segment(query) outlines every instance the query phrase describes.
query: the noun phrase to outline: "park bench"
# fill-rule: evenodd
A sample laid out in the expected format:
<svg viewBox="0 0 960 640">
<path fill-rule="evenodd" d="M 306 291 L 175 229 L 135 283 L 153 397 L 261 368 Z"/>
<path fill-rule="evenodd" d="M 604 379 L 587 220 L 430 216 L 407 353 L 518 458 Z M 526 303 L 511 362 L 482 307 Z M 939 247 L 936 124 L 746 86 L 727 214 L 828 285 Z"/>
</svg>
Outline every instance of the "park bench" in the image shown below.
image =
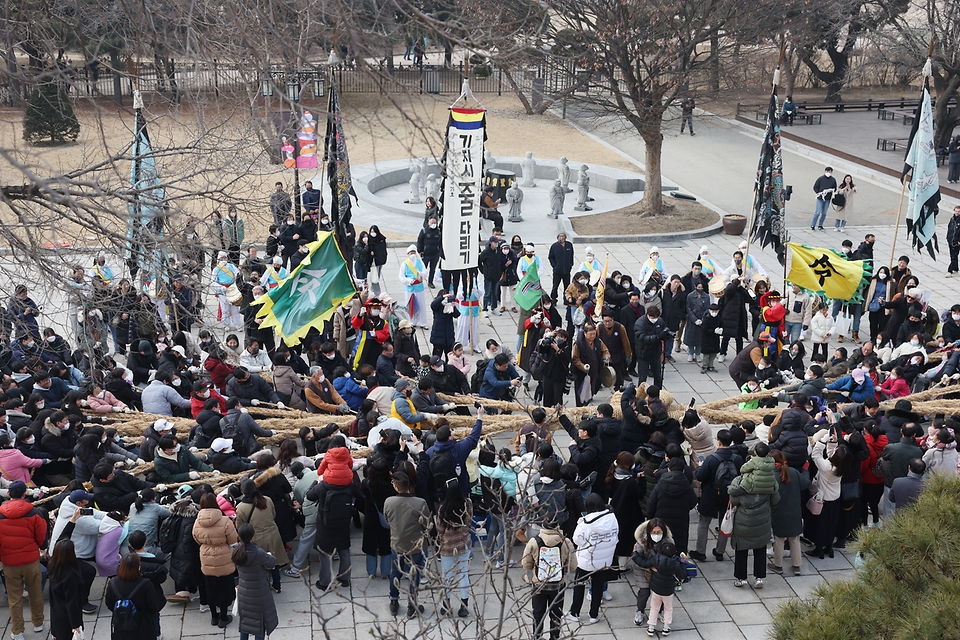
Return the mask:
<svg viewBox="0 0 960 640">
<path fill-rule="evenodd" d="M 903 148 L 908 142 L 908 138 L 881 138 L 883 137 L 877 139 L 877 149 L 884 151 L 896 151 L 898 147 Z"/>
</svg>

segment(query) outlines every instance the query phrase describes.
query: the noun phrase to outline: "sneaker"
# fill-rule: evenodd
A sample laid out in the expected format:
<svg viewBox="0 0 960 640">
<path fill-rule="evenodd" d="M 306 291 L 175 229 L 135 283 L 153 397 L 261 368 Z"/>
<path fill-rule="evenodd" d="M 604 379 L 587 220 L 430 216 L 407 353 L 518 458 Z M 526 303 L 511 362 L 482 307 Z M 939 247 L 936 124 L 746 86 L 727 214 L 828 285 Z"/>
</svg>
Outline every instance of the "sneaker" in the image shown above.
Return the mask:
<svg viewBox="0 0 960 640">
<path fill-rule="evenodd" d="M 671 630 L 672 629 L 668 626 L 664 626 L 662 629 L 661 634 L 662 636 L 666 636 L 670 634 Z"/>
<path fill-rule="evenodd" d="M 802 570 L 801 567 L 793 567 L 793 572 L 794 576 L 798 576 L 801 575 Z"/>
<path fill-rule="evenodd" d="M 194 593 L 190 592 L 188 592 L 188 594 L 190 602 L 192 602 L 198 600 L 200 596 L 199 597 L 199 592 Z"/>
<path fill-rule="evenodd" d="M 635 615 L 634 620 L 636 626 L 643 626 L 645 620 L 645 616 L 643 611 L 637 611 Z"/>
<path fill-rule="evenodd" d="M 284 569 L 283 574 L 289 577 L 296 578 L 300 578 L 300 570 L 293 567 L 289 567 L 286 569 Z"/>
<path fill-rule="evenodd" d="M 716 548 L 711 552 L 717 561 L 724 561 L 726 556 L 722 553 L 718 552 Z"/>
<path fill-rule="evenodd" d="M 206 613 L 210 611 L 210 609 L 209 605 L 205 604 L 201 604 L 199 610 L 200 613 Z"/>
<path fill-rule="evenodd" d="M 43 623 L 41 625 L 32 627 L 35 633 L 39 633 L 43 631 L 45 627 Z"/>
<path fill-rule="evenodd" d="M 755 578 L 753 585 L 752 585 L 754 589 L 762 589 L 764 585 L 763 580 L 762 578 Z"/>
<path fill-rule="evenodd" d="M 219 621 L 218 626 L 219 628 L 224 629 L 233 621 L 233 615 L 227 615 L 227 617 Z"/>
<path fill-rule="evenodd" d="M 591 625 L 595 624 L 599 622 L 599 618 L 596 618 L 590 617 L 586 623 L 584 624 L 587 625 Z"/>
<path fill-rule="evenodd" d="M 416 606 L 412 603 L 408 603 L 407 610 L 407 617 L 415 617 L 424 612 L 424 607 L 421 605 Z"/>
<path fill-rule="evenodd" d="M 740 588 L 745 586 L 748 584 L 746 579 L 735 579 L 734 584 L 735 587 Z"/>
<path fill-rule="evenodd" d="M 389 608 L 391 615 L 396 616 L 399 611 L 399 600 L 390 600 Z"/>
<path fill-rule="evenodd" d="M 654 637 L 656 632 L 655 627 L 653 626 L 648 626 L 647 631 L 647 635 L 650 637 Z"/>
<path fill-rule="evenodd" d="M 98 610 L 97 606 L 89 602 L 82 606 L 82 612 L 85 614 L 96 614 Z"/>
<path fill-rule="evenodd" d="M 675 587 L 675 592 L 680 592 L 683 590 L 682 583 L 677 583 Z"/>
<path fill-rule="evenodd" d="M 716 359 L 717 362 L 722 363 L 725 361 L 725 354 L 719 354 Z M 712 367 L 711 370 L 713 370 Z"/>
<path fill-rule="evenodd" d="M 15 634 L 11 633 L 11 636 L 12 640 L 24 640 L 24 635 L 22 631 L 21 633 Z"/>
<path fill-rule="evenodd" d="M 567 612 L 565 615 L 565 619 L 568 621 L 573 622 L 577 622 L 577 624 L 580 620 L 580 616 L 572 614 L 571 612 Z"/>
<path fill-rule="evenodd" d="M 783 570 L 784 569 L 780 566 L 775 565 L 772 561 L 768 563 L 768 568 L 772 571 L 777 574 L 781 574 L 782 576 Z"/>
<path fill-rule="evenodd" d="M 602 596 L 604 601 L 611 601 L 613 600 L 613 596 L 609 593 L 610 592 L 605 590 Z"/>
<path fill-rule="evenodd" d="M 694 361 L 694 357 L 692 354 L 688 354 L 687 358 L 687 362 L 692 362 Z"/>
<path fill-rule="evenodd" d="M 670 363 L 674 363 L 677 361 L 671 356 L 666 356 L 665 360 Z"/>
<path fill-rule="evenodd" d="M 707 561 L 707 556 L 695 550 L 688 553 L 689 557 L 699 562 L 703 562 Z"/>
</svg>

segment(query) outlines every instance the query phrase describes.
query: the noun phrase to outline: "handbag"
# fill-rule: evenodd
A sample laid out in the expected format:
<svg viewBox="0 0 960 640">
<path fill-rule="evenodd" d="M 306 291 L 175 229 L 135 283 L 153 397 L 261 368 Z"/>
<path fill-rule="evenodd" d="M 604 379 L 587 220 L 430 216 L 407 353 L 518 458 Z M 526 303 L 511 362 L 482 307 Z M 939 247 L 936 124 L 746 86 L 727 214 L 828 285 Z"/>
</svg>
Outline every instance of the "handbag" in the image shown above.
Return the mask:
<svg viewBox="0 0 960 640">
<path fill-rule="evenodd" d="M 837 336 L 844 336 L 848 334 L 852 326 L 852 319 L 845 308 L 842 314 L 840 314 L 837 318 L 834 329 L 834 334 Z"/>
<path fill-rule="evenodd" d="M 822 494 L 818 492 L 810 497 L 806 504 L 808 511 L 813 515 L 820 515 L 823 507 L 823 499 Z"/>
<path fill-rule="evenodd" d="M 843 501 L 853 501 L 860 497 L 860 482 L 850 482 L 846 483 L 842 483 L 841 486 L 840 499 Z"/>
<path fill-rule="evenodd" d="M 836 192 L 832 199 L 832 203 L 838 210 L 842 210 L 844 207 L 846 202 L 846 198 L 844 194 Z"/>
<path fill-rule="evenodd" d="M 720 534 L 729 538 L 732 534 L 737 507 L 735 506 L 731 506 L 728 502 L 728 507 L 721 522 L 720 529 Z"/>
<path fill-rule="evenodd" d="M 80 628 L 74 631 L 71 640 L 84 640 L 84 638 L 83 627 L 80 627 Z"/>
</svg>

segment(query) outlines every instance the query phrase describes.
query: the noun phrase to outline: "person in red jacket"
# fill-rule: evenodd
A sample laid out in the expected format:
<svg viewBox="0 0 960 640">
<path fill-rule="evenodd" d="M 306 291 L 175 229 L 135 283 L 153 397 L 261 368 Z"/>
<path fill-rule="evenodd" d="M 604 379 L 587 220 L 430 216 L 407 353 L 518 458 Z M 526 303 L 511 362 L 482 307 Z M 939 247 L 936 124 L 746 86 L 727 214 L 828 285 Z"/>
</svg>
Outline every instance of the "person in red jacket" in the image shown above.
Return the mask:
<svg viewBox="0 0 960 640">
<path fill-rule="evenodd" d="M 8 488 L 10 499 L 0 506 L 0 561 L 3 565 L 10 615 L 12 622 L 12 636 L 14 640 L 23 640 L 24 624 L 22 604 L 24 587 L 27 590 L 34 632 L 42 632 L 44 628 L 44 607 L 42 591 L 42 577 L 40 563 L 40 549 L 46 538 L 48 522 L 42 514 L 23 498 L 28 487 L 23 481 L 14 481 Z"/>
<path fill-rule="evenodd" d="M 888 377 L 880 386 L 880 390 L 883 400 L 900 398 L 910 394 L 910 390 L 909 386 L 904 378 L 904 372 L 903 368 L 898 366 L 893 369 Z"/>
<path fill-rule="evenodd" d="M 211 346 L 210 354 L 204 362 L 204 369 L 208 372 L 213 383 L 221 393 L 225 393 L 226 382 L 229 376 L 233 374 L 234 370 L 234 366 L 227 363 L 227 355 L 219 345 Z"/>
<path fill-rule="evenodd" d="M 785 326 L 784 319 L 786 314 L 786 310 L 781 303 L 781 296 L 778 291 L 773 290 L 763 294 L 760 298 L 759 302 L 764 327 L 768 330 L 771 336 L 777 339 L 775 344 L 776 350 L 776 355 L 778 355 L 782 347 L 785 337 Z"/>
<path fill-rule="evenodd" d="M 860 502 L 861 510 L 860 518 L 863 528 L 871 526 L 868 522 L 868 516 L 872 516 L 872 525 L 876 526 L 879 522 L 880 510 L 880 502 L 883 497 L 884 487 L 884 479 L 874 475 L 873 471 L 877 463 L 889 441 L 878 423 L 873 421 L 865 421 L 863 433 L 864 442 L 868 451 L 868 456 L 866 460 L 861 461 L 861 475 L 862 493 Z"/>
<path fill-rule="evenodd" d="M 331 446 L 324 456 L 317 471 L 318 476 L 328 485 L 343 486 L 349 486 L 354 479 L 353 468 L 353 458 L 342 437 L 334 437 L 331 442 Z"/>
<path fill-rule="evenodd" d="M 226 415 L 226 400 L 217 390 L 213 388 L 211 381 L 205 380 L 201 380 L 194 384 L 194 390 L 191 394 L 191 414 L 195 420 L 203 409 L 208 398 L 217 398 L 219 405 L 219 410 L 222 415 Z"/>
</svg>

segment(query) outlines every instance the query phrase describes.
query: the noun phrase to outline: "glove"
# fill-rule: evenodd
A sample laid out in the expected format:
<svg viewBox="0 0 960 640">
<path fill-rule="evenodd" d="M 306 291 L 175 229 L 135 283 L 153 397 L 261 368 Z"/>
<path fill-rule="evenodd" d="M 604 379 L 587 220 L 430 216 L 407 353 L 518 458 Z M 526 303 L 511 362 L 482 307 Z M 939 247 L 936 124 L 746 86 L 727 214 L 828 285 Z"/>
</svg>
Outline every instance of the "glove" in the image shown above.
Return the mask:
<svg viewBox="0 0 960 640">
<path fill-rule="evenodd" d="M 342 414 L 346 414 L 350 411 L 350 407 L 346 404 L 342 404 L 338 405 L 338 413 Z"/>
<path fill-rule="evenodd" d="M 126 408 L 124 408 L 123 411 L 125 413 L 130 413 L 133 411 L 128 407 Z"/>
<path fill-rule="evenodd" d="M 444 412 L 445 411 L 451 411 L 455 409 L 457 405 L 454 403 L 448 403 L 443 405 Z"/>
<path fill-rule="evenodd" d="M 244 414 L 248 414 L 249 412 L 249 410 L 245 407 L 243 407 L 239 410 Z"/>
<path fill-rule="evenodd" d="M 125 465 L 125 461 L 119 461 L 114 464 L 114 467 L 117 469 L 123 468 Z"/>
<path fill-rule="evenodd" d="M 49 488 L 45 486 L 41 486 L 39 489 L 41 494 L 46 494 L 50 493 L 50 489 Z"/>
<path fill-rule="evenodd" d="M 584 364 L 583 366 L 583 370 L 585 371 L 589 371 L 590 369 L 590 365 L 588 364 Z"/>
<path fill-rule="evenodd" d="M 86 399 L 81 399 L 80 403 L 82 407 L 87 407 L 88 405 L 88 403 Z"/>
<path fill-rule="evenodd" d="M 438 415 L 433 413 L 424 413 L 424 418 L 428 421 L 435 421 L 438 417 Z"/>
<path fill-rule="evenodd" d="M 190 374 L 197 375 L 200 373 L 200 368 L 196 366 L 192 366 L 187 369 Z"/>
<path fill-rule="evenodd" d="M 251 405 L 253 406 L 257 406 L 261 403 L 260 402 L 257 398 L 251 400 Z"/>
<path fill-rule="evenodd" d="M 123 408 L 117 406 L 113 406 L 115 407 L 112 407 L 112 412 L 122 412 L 123 410 Z"/>
<path fill-rule="evenodd" d="M 214 477 L 216 477 L 220 476 L 221 472 L 218 470 L 214 470 L 212 473 Z"/>
<path fill-rule="evenodd" d="M 702 320 L 699 319 L 695 321 L 695 325 L 698 326 L 702 325 Z"/>
<path fill-rule="evenodd" d="M 139 466 L 146 464 L 146 462 L 141 458 L 137 458 L 136 461 L 136 465 Z"/>
<path fill-rule="evenodd" d="M 35 498 L 39 497 L 40 493 L 40 489 L 33 488 L 27 490 L 27 495 L 30 497 Z"/>
<path fill-rule="evenodd" d="M 196 454 L 198 451 L 199 453 L 199 448 L 195 446 L 191 447 L 189 449 L 190 452 Z"/>
<path fill-rule="evenodd" d="M 190 471 L 188 475 L 189 479 L 192 480 L 197 480 L 201 477 L 200 476 L 199 472 L 195 471 Z"/>
<path fill-rule="evenodd" d="M 722 335 L 723 333 L 723 328 L 721 327 L 717 327 L 714 331 L 716 335 Z"/>
<path fill-rule="evenodd" d="M 125 468 L 131 469 L 135 467 L 137 463 L 133 460 L 127 460 L 123 462 L 125 463 L 123 464 L 127 467 Z"/>
<path fill-rule="evenodd" d="M 286 405 L 281 401 L 282 402 L 278 402 L 276 406 L 277 406 L 278 409 L 285 409 L 286 407 Z"/>
<path fill-rule="evenodd" d="M 51 459 L 43 459 L 42 462 L 42 466 L 45 465 L 49 464 L 54 461 Z"/>
<path fill-rule="evenodd" d="M 165 492 L 167 490 L 167 486 L 164 484 L 159 484 L 155 486 L 155 491 L 161 493 Z"/>
<path fill-rule="evenodd" d="M 809 326 L 807 325 L 802 325 L 802 329 L 803 331 L 807 331 L 809 330 Z M 958 342 L 960 342 L 959 340 Z"/>
</svg>

